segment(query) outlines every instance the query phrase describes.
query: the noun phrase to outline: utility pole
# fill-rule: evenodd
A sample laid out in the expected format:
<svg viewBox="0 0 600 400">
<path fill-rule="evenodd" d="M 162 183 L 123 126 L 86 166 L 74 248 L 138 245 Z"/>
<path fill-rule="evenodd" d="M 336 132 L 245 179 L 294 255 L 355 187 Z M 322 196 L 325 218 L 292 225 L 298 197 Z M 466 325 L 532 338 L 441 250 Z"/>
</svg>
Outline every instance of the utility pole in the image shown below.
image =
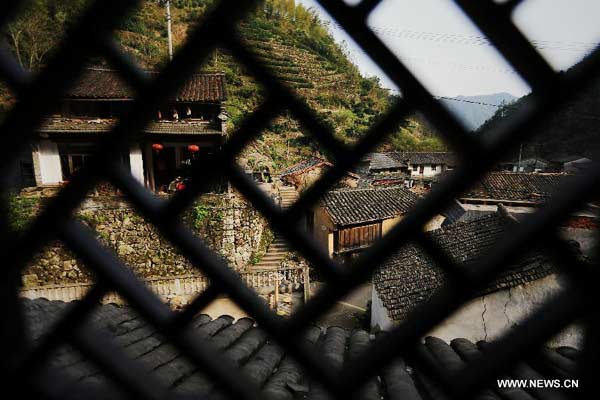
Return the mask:
<svg viewBox="0 0 600 400">
<path fill-rule="evenodd" d="M 519 154 L 518 163 L 517 172 L 522 172 L 520 171 L 521 167 L 522 153 L 522 144 L 521 142 L 519 150 Z"/>
<path fill-rule="evenodd" d="M 172 34 L 172 21 L 170 9 L 170 0 L 162 0 L 162 3 L 164 3 L 166 10 L 167 25 L 168 45 L 169 60 L 173 60 L 173 55 Z"/>
</svg>

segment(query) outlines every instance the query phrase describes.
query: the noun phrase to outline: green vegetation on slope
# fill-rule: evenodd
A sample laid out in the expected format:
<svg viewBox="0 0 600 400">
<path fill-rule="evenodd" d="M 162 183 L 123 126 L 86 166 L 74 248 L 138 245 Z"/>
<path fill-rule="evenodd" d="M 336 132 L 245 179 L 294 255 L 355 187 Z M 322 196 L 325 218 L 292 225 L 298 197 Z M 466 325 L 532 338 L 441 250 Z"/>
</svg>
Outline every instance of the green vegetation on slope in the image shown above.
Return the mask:
<svg viewBox="0 0 600 400">
<path fill-rule="evenodd" d="M 552 113 L 535 131 L 530 137 L 522 143 L 522 158 L 539 157 L 549 159 L 554 159 L 574 155 L 585 156 L 595 159 L 595 155 L 600 147 L 600 117 L 598 111 L 600 107 L 600 77 L 593 79 L 587 88 L 579 93 L 575 99 L 569 101 L 556 112 Z M 492 129 L 506 121 L 518 113 L 520 109 L 526 109 L 527 103 L 533 101 L 531 93 L 512 103 L 504 106 L 497 111 L 495 115 L 483 124 L 475 133 L 480 134 L 488 134 Z M 518 145 L 507 159 L 517 159 L 519 152 Z"/>
<path fill-rule="evenodd" d="M 327 28 L 312 10 L 295 4 L 294 0 L 267 0 L 264 6 L 240 24 L 239 32 L 259 59 L 276 74 L 279 79 L 305 100 L 325 124 L 329 125 L 340 140 L 349 143 L 360 137 L 387 109 L 394 100 L 375 78 L 364 78 L 349 60 L 343 49 L 332 38 Z M 25 67 L 35 70 L 43 65 L 56 42 L 89 0 L 32 0 L 34 6 L 26 9 L 14 24 L 27 27 L 29 31 L 17 45 L 9 30 L 6 35 L 11 48 Z M 285 112 L 273 121 L 269 129 L 246 149 L 240 158 L 241 163 L 252 168 L 267 166 L 276 170 L 291 164 L 304 157 L 320 153 L 318 145 L 288 113 Z M 156 1 L 146 1 L 136 13 L 129 17 L 117 34 L 121 46 L 144 68 L 159 68 L 167 62 L 166 25 L 164 10 Z M 214 51 L 203 70 L 223 71 L 227 76 L 229 96 L 226 109 L 230 115 L 230 131 L 234 131 L 241 121 L 256 108 L 263 98 L 263 89 L 226 49 L 220 48 Z M 444 147 L 417 118 L 409 118 L 382 148 L 390 150 L 439 150 Z M 213 0 L 173 0 L 172 5 L 173 33 L 175 50 L 182 45 L 188 34 L 212 5 Z M 32 53 L 45 55 L 31 57 Z"/>
</svg>

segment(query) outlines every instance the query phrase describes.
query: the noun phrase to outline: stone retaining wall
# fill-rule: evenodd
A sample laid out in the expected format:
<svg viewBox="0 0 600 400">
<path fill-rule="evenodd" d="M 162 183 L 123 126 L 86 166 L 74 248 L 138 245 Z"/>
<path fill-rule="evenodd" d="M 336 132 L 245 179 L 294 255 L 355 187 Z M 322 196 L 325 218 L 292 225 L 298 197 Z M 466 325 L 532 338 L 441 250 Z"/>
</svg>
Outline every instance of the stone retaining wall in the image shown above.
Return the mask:
<svg viewBox="0 0 600 400">
<path fill-rule="evenodd" d="M 144 220 L 121 196 L 96 196 L 88 198 L 77 213 L 78 218 L 96 232 L 100 241 L 115 252 L 140 277 L 145 279 L 157 277 L 191 275 L 201 274 L 179 252 L 164 239 L 153 225 Z M 266 224 L 261 215 L 247 203 L 232 193 L 220 195 L 205 195 L 182 217 L 185 223 L 203 239 L 213 250 L 227 259 L 235 270 L 242 271 L 248 266 L 253 254 L 259 246 Z M 75 255 L 60 242 L 54 240 L 32 259 L 24 275 L 25 287 L 58 284 L 93 282 L 92 274 Z M 45 199 L 39 199 L 39 205 L 31 213 L 36 214 L 44 204 Z"/>
</svg>

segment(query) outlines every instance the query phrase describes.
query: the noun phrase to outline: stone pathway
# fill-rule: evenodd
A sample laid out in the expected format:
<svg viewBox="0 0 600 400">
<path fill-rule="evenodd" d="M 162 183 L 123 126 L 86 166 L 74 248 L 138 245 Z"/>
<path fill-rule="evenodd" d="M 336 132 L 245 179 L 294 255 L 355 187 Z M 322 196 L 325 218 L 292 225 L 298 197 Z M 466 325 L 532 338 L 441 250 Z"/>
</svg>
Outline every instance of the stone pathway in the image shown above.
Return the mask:
<svg viewBox="0 0 600 400">
<path fill-rule="evenodd" d="M 280 234 L 276 233 L 275 234 L 273 241 L 261 259 L 259 263 L 255 264 L 251 269 L 258 270 L 271 269 L 275 269 L 280 266 L 281 263 L 285 257 L 291 250 L 287 243 Z M 298 194 L 294 188 L 289 186 L 281 186 L 279 189 L 279 194 L 281 198 L 281 206 L 283 210 L 291 206 L 296 200 L 298 198 Z"/>
</svg>

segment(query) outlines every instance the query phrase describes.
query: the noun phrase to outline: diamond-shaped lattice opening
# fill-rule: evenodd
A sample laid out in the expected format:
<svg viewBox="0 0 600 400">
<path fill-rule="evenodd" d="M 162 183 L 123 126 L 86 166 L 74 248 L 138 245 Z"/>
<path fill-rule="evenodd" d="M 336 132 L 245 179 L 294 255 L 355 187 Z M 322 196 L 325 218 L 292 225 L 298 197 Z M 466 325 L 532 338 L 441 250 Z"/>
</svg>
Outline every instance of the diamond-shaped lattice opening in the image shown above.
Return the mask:
<svg viewBox="0 0 600 400">
<path fill-rule="evenodd" d="M 468 130 L 474 130 L 486 119 L 483 115 L 491 117 L 499 106 L 510 101 L 516 96 L 521 96 L 529 91 L 527 84 L 521 80 L 493 47 L 488 40 L 468 19 L 453 2 L 423 3 L 416 7 L 405 2 L 383 1 L 368 18 L 370 27 L 379 38 L 419 80 L 432 95 L 442 99 L 442 104 L 456 116 Z"/>
<path fill-rule="evenodd" d="M 526 36 L 534 47 L 556 71 L 566 71 L 581 60 L 595 49 L 600 41 L 600 30 L 595 22 L 594 14 L 598 5 L 582 1 L 574 1 L 569 3 L 568 7 L 564 5 L 558 6 L 550 1 L 524 1 L 514 10 L 513 21 Z"/>
</svg>

